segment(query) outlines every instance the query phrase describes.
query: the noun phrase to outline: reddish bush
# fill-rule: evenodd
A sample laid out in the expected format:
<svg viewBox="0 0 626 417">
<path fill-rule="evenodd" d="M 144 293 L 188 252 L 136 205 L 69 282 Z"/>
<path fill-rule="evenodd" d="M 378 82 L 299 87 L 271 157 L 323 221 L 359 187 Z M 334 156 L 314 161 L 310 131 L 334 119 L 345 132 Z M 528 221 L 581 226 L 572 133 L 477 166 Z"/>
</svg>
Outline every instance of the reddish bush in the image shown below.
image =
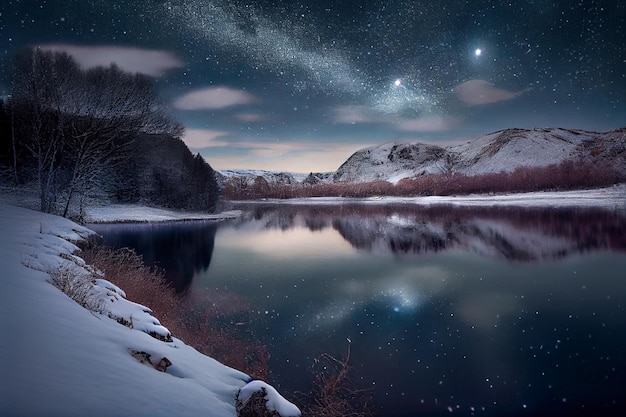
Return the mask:
<svg viewBox="0 0 626 417">
<path fill-rule="evenodd" d="M 197 350 L 227 365 L 247 373 L 254 378 L 266 379 L 269 355 L 265 346 L 259 345 L 245 335 L 215 307 L 215 303 L 205 297 L 201 299 L 190 294 L 178 294 L 165 281 L 162 274 L 144 265 L 142 258 L 133 251 L 125 248 L 117 250 L 96 245 L 82 251 L 81 255 L 84 260 L 104 273 L 105 278 L 124 290 L 128 299 L 149 307 L 164 326 L 168 328 L 172 334 Z"/>
<path fill-rule="evenodd" d="M 395 185 L 382 180 L 377 180 L 361 183 L 324 183 L 312 184 L 304 183 L 293 185 L 272 185 L 257 179 L 253 186 L 246 185 L 244 180 L 230 179 L 224 187 L 223 194 L 224 198 L 234 200 L 261 198 L 273 198 L 280 199 L 314 197 L 342 197 L 363 198 L 388 195 L 403 196 L 446 195 L 481 193 L 523 192 L 554 190 L 566 190 L 606 186 L 626 181 L 626 177 L 620 174 L 614 167 L 594 165 L 588 162 L 567 160 L 560 163 L 542 167 L 518 167 L 511 172 L 490 173 L 478 175 L 465 175 L 453 173 L 434 174 L 402 179 Z"/>
</svg>

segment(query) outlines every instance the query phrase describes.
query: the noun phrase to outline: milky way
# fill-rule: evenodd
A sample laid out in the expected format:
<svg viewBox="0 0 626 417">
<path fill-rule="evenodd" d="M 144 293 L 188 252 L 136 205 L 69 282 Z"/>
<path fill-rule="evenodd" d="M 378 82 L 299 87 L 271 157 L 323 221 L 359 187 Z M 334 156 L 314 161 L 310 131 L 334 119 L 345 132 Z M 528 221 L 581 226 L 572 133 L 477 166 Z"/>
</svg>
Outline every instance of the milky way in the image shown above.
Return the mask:
<svg viewBox="0 0 626 417">
<path fill-rule="evenodd" d="M 254 168 L 304 170 L 333 170 L 359 147 L 391 141 L 417 140 L 435 142 L 460 140 L 510 127 L 530 128 L 552 126 L 606 131 L 626 125 L 626 57 L 625 38 L 626 4 L 605 0 L 579 2 L 536 0 L 513 2 L 473 1 L 312 1 L 268 0 L 70 1 L 50 0 L 39 2 L 4 2 L 0 7 L 0 48 L 1 94 L 10 94 L 11 58 L 20 48 L 35 45 L 75 54 L 82 65 L 96 65 L 93 56 L 120 51 L 114 60 L 120 67 L 153 75 L 175 114 L 194 135 L 193 143 L 206 145 L 197 149 L 219 168 Z M 191 95 L 208 106 L 176 107 Z M 214 102 L 220 91 L 229 93 L 224 105 Z"/>
</svg>

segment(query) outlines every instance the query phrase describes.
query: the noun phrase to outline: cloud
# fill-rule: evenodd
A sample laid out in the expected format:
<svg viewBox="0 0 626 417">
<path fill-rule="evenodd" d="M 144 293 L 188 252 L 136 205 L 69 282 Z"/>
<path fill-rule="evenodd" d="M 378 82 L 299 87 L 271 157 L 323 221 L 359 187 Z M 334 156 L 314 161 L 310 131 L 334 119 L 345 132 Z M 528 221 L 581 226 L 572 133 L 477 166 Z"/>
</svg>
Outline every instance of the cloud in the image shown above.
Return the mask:
<svg viewBox="0 0 626 417">
<path fill-rule="evenodd" d="M 260 101 L 257 97 L 245 91 L 235 89 L 228 87 L 220 86 L 222 87 L 210 87 L 188 93 L 175 100 L 174 105 L 177 109 L 188 110 L 215 109 L 220 109 L 233 106 L 257 103 Z"/>
<path fill-rule="evenodd" d="M 410 119 L 404 118 L 399 118 L 379 112 L 374 109 L 364 106 L 340 106 L 333 109 L 331 115 L 332 120 L 336 123 L 349 124 L 355 124 L 380 123 L 390 125 L 401 131 L 414 132 L 438 132 L 450 130 L 456 128 L 460 125 L 460 119 L 447 116 L 424 116 Z"/>
<path fill-rule="evenodd" d="M 383 121 L 383 117 L 372 109 L 364 106 L 339 106 L 331 109 L 331 118 L 335 123 L 346 124 L 369 123 L 378 123 Z"/>
<path fill-rule="evenodd" d="M 460 120 L 454 117 L 442 116 L 427 116 L 411 119 L 404 119 L 396 123 L 396 127 L 402 131 L 415 132 L 439 132 L 451 130 L 458 127 L 460 124 Z"/>
<path fill-rule="evenodd" d="M 227 145 L 228 143 L 224 141 L 216 141 L 217 138 L 226 136 L 230 133 L 224 131 L 204 129 L 191 129 L 187 128 L 182 139 L 188 147 L 197 149 L 210 147 L 223 146 Z"/>
<path fill-rule="evenodd" d="M 183 66 L 183 62 L 174 54 L 168 51 L 119 46 L 84 46 L 64 44 L 49 44 L 37 46 L 42 50 L 56 52 L 65 52 L 72 56 L 82 67 L 87 69 L 102 66 L 108 66 L 114 63 L 123 70 L 132 73 L 140 73 L 151 76 L 156 77 L 164 75 L 166 71 Z"/>
<path fill-rule="evenodd" d="M 527 91 L 527 89 L 519 91 L 510 91 L 496 88 L 490 83 L 484 80 L 477 79 L 473 79 L 460 84 L 453 89 L 460 101 L 469 106 L 479 105 L 492 103 L 514 99 Z"/>
</svg>

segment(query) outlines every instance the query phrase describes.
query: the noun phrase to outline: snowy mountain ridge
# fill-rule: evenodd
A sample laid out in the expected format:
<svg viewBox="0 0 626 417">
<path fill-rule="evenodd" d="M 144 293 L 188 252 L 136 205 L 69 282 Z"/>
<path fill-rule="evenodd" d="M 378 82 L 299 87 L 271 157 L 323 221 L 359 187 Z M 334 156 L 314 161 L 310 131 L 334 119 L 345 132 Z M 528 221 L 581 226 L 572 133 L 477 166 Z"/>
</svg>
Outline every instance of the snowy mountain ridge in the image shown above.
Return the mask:
<svg viewBox="0 0 626 417">
<path fill-rule="evenodd" d="M 510 172 L 520 166 L 539 167 L 559 163 L 565 160 L 576 160 L 581 159 L 594 162 L 614 163 L 618 169 L 624 170 L 626 154 L 626 132 L 624 128 L 602 133 L 558 128 L 537 128 L 533 129 L 507 129 L 480 136 L 461 144 L 445 147 L 417 142 L 405 143 L 390 143 L 361 149 L 355 153 L 334 173 L 333 182 L 364 182 L 376 180 L 383 180 L 395 183 L 403 178 L 423 175 L 453 172 L 468 175 L 504 172 Z"/>
<path fill-rule="evenodd" d="M 239 180 L 251 186 L 258 177 L 263 178 L 270 185 L 291 185 L 306 182 L 312 183 L 323 182 L 328 182 L 332 180 L 334 172 L 322 173 L 312 173 L 308 174 L 289 172 L 267 171 L 269 170 L 240 169 L 242 170 L 223 170 L 217 171 L 222 177 L 217 179 L 221 185 L 227 180 Z"/>
<path fill-rule="evenodd" d="M 271 185 L 289 185 L 300 183 L 315 184 L 321 182 L 359 183 L 380 180 L 396 183 L 402 179 L 429 174 L 436 174 L 452 172 L 467 175 L 476 175 L 489 173 L 510 172 L 520 166 L 539 167 L 559 163 L 565 160 L 582 160 L 603 164 L 614 164 L 619 171 L 626 173 L 626 127 L 606 132 L 595 132 L 576 129 L 552 128 L 538 128 L 530 129 L 510 128 L 472 138 L 463 143 L 449 146 L 442 146 L 417 142 L 390 142 L 361 149 L 352 154 L 335 172 L 302 174 L 256 170 L 220 170 L 222 183 L 227 179 L 238 179 L 250 185 L 260 176 Z"/>
</svg>

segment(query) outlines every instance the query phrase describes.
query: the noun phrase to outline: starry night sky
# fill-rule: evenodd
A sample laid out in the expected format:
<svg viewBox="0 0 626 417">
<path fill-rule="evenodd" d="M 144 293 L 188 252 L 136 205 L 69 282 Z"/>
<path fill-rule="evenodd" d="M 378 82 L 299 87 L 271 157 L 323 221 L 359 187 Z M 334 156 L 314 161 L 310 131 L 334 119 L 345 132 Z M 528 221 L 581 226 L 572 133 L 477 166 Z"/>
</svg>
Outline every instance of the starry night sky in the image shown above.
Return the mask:
<svg viewBox="0 0 626 417">
<path fill-rule="evenodd" d="M 165 100 L 171 104 L 174 116 L 186 126 L 185 142 L 217 169 L 242 168 L 303 172 L 335 170 L 351 153 L 365 146 L 392 141 L 417 140 L 445 145 L 504 128 L 562 127 L 604 131 L 626 125 L 626 4 L 612 0 L 443 1 L 264 0 L 124 1 L 91 0 L 3 1 L 0 7 L 0 95 L 10 94 L 12 58 L 21 48 L 37 46 L 49 50 L 66 50 L 85 67 L 116 63 L 123 69 L 152 75 Z"/>
</svg>

